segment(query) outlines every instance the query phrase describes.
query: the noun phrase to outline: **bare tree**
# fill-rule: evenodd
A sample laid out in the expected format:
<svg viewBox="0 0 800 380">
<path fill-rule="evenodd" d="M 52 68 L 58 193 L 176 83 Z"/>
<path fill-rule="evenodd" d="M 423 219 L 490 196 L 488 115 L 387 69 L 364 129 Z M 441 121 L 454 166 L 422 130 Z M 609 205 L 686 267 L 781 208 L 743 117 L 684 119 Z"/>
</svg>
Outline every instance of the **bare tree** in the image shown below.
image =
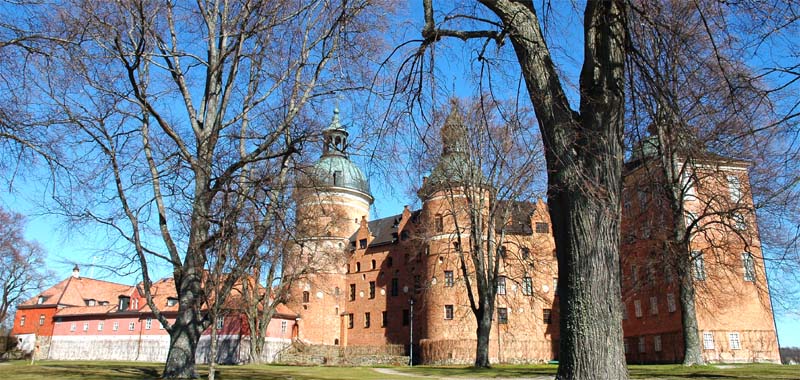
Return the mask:
<svg viewBox="0 0 800 380">
<path fill-rule="evenodd" d="M 703 256 L 731 251 L 734 246 L 748 251 L 755 246 L 760 252 L 760 241 L 756 240 L 755 210 L 747 177 L 730 171 L 727 167 L 747 161 L 761 168 L 771 167 L 774 174 L 780 171 L 770 157 L 776 134 L 784 134 L 788 125 L 779 121 L 769 91 L 742 58 L 744 49 L 735 39 L 725 20 L 734 9 L 712 3 L 688 3 L 678 1 L 658 3 L 635 2 L 632 11 L 631 33 L 629 118 L 634 149 L 633 165 L 646 167 L 649 185 L 631 182 L 668 209 L 668 217 L 660 220 L 668 225 L 663 262 L 669 264 L 678 276 L 684 345 L 684 365 L 704 364 L 695 314 L 698 301 L 695 295 L 697 286 L 708 286 L 710 282 L 695 282 L 693 272 L 702 251 L 692 249 L 701 240 L 712 246 Z M 639 225 L 656 227 L 656 222 L 644 220 Z M 730 258 L 716 257 L 718 263 L 730 262 Z M 702 195 L 696 193 L 698 187 L 707 189 Z M 766 282 L 760 284 L 766 295 Z M 776 196 L 775 188 L 768 191 Z M 739 196 L 728 196 L 735 191 Z M 764 257 L 755 257 L 760 263 Z M 734 274 L 736 267 L 728 269 Z"/>
<path fill-rule="evenodd" d="M 425 181 L 419 193 L 423 200 L 435 196 L 444 198 L 443 203 L 431 202 L 429 212 L 434 212 L 433 225 L 426 227 L 425 236 L 448 234 L 453 244 L 438 248 L 448 260 L 453 259 L 460 270 L 469 305 L 476 322 L 476 350 L 474 363 L 476 367 L 489 367 L 489 341 L 498 293 L 498 283 L 510 276 L 505 262 L 511 260 L 505 253 L 509 239 L 509 229 L 515 227 L 508 223 L 517 201 L 525 201 L 534 197 L 535 174 L 542 161 L 536 135 L 522 127 L 525 111 L 518 109 L 511 111 L 498 104 L 482 99 L 468 106 L 466 114 L 455 99 L 451 104 L 451 108 L 441 130 L 442 154 L 430 175 Z M 515 115 L 508 120 L 502 120 L 502 115 Z M 530 262 L 532 257 L 524 260 Z"/>
<path fill-rule="evenodd" d="M 540 16 L 532 1 L 483 0 L 481 9 L 469 7 L 470 13 L 453 13 L 437 22 L 432 0 L 425 0 L 425 21 L 419 53 L 413 61 L 416 71 L 423 62 L 422 54 L 443 37 L 485 40 L 477 59 L 484 58 L 489 43 L 510 41 L 543 137 L 548 174 L 548 206 L 557 212 L 551 214 L 559 264 L 561 322 L 559 379 L 627 378 L 621 329 L 619 255 L 621 177 L 623 150 L 624 97 L 627 13 L 625 1 L 587 1 L 584 13 L 584 59 L 580 77 L 580 110 L 573 110 L 542 30 Z"/>
<path fill-rule="evenodd" d="M 29 241 L 24 238 L 25 217 L 20 214 L 0 209 L 0 325 L 5 324 L 7 318 L 17 302 L 22 301 L 29 297 L 31 292 L 42 288 L 45 282 L 49 280 L 51 275 L 46 269 L 46 254 L 36 241 Z"/>
<path fill-rule="evenodd" d="M 36 90 L 59 117 L 50 125 L 70 132 L 62 143 L 69 144 L 71 177 L 58 178 L 60 187 L 54 195 L 62 212 L 74 220 L 104 226 L 121 239 L 114 243 L 132 253 L 141 272 L 147 303 L 170 334 L 170 347 L 163 378 L 187 378 L 194 375 L 196 344 L 210 322 L 204 309 L 210 290 L 203 278 L 207 270 L 227 272 L 212 299 L 223 300 L 247 269 L 253 266 L 276 218 L 272 194 L 283 191 L 303 145 L 317 128 L 313 109 L 335 91 L 361 89 L 369 65 L 352 64 L 373 55 L 380 28 L 365 28 L 378 23 L 384 9 L 367 2 L 310 1 L 306 2 L 202 2 L 191 5 L 137 1 L 121 3 L 68 2 L 48 9 L 44 24 L 53 35 L 74 37 L 69 45 L 49 45 L 48 60 L 38 61 Z M 169 324 L 151 299 L 151 277 L 160 267 L 172 270 L 180 305 L 175 322 Z"/>
</svg>

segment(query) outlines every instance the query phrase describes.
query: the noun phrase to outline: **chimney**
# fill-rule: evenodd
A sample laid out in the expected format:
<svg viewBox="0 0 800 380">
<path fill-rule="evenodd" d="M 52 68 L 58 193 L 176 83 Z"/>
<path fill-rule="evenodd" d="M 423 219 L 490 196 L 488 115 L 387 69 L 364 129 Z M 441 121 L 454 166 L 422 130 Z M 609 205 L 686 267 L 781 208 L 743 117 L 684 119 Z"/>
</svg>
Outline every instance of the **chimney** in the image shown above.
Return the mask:
<svg viewBox="0 0 800 380">
<path fill-rule="evenodd" d="M 73 269 L 72 272 L 72 277 L 75 278 L 80 278 L 80 271 L 78 265 L 76 264 Z"/>
</svg>

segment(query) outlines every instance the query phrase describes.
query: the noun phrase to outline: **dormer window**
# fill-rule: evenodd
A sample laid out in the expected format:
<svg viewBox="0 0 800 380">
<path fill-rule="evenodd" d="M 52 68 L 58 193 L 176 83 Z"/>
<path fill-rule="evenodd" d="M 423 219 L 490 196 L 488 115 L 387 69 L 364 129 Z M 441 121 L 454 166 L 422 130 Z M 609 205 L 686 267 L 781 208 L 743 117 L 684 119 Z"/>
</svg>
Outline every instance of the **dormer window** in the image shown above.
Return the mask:
<svg viewBox="0 0 800 380">
<path fill-rule="evenodd" d="M 167 305 L 168 307 L 175 306 L 178 302 L 179 301 L 175 298 L 170 297 L 170 298 L 167 299 Z"/>
<path fill-rule="evenodd" d="M 89 306 L 95 306 L 97 304 L 96 300 L 92 299 L 87 299 L 89 300 L 85 300 L 86 305 Z"/>
<path fill-rule="evenodd" d="M 47 298 L 43 296 L 39 296 L 37 300 L 37 304 L 44 304 L 44 303 L 46 299 Z"/>
<path fill-rule="evenodd" d="M 342 175 L 342 171 L 341 171 L 338 170 L 333 172 L 333 185 L 336 186 L 341 186 Z"/>
<path fill-rule="evenodd" d="M 367 239 L 360 239 L 359 242 L 359 247 L 360 249 L 364 249 L 367 248 Z"/>
<path fill-rule="evenodd" d="M 118 311 L 124 311 L 128 309 L 130 304 L 130 297 L 124 296 L 120 296 L 119 298 Z"/>
</svg>

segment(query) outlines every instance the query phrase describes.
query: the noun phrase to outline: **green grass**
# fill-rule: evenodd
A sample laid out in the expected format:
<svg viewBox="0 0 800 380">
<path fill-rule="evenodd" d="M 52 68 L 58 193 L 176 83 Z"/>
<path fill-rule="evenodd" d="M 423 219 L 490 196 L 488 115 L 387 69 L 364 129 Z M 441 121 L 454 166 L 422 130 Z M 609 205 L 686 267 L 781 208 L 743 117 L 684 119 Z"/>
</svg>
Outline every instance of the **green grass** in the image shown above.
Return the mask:
<svg viewBox="0 0 800 380">
<path fill-rule="evenodd" d="M 446 378 L 521 378 L 552 377 L 558 368 L 554 365 L 501 365 L 488 369 L 476 369 L 469 367 L 443 367 L 439 366 L 395 367 L 390 369 L 407 374 L 403 376 L 381 373 L 366 367 L 312 367 L 268 365 L 219 366 L 217 378 L 221 380 L 256 380 L 365 379 L 410 380 Z M 100 380 L 105 379 L 121 380 L 126 379 L 158 379 L 164 364 L 152 363 L 99 361 L 95 362 L 41 361 L 32 366 L 25 361 L 0 362 L 0 380 L 24 380 L 45 379 L 49 380 L 72 379 Z M 715 366 L 686 367 L 679 365 L 634 365 L 629 367 L 631 379 L 712 380 L 775 380 L 800 379 L 800 367 L 763 364 L 728 365 L 723 368 Z M 199 366 L 198 371 L 201 378 L 207 377 L 207 366 Z"/>
<path fill-rule="evenodd" d="M 38 380 L 42 379 L 51 380 L 72 379 L 91 380 L 158 379 L 164 364 L 154 363 L 100 361 L 92 362 L 68 361 L 39 361 L 32 366 L 26 361 L 15 361 L 0 365 L 0 380 Z M 299 380 L 322 379 L 341 380 L 354 379 L 378 380 L 382 379 L 401 380 L 418 380 L 423 378 L 404 376 L 393 376 L 379 373 L 371 368 L 357 367 L 311 367 L 268 365 L 243 365 L 239 366 L 219 366 L 216 377 L 220 380 Z M 198 372 L 201 378 L 207 378 L 207 366 L 198 366 Z"/>
</svg>

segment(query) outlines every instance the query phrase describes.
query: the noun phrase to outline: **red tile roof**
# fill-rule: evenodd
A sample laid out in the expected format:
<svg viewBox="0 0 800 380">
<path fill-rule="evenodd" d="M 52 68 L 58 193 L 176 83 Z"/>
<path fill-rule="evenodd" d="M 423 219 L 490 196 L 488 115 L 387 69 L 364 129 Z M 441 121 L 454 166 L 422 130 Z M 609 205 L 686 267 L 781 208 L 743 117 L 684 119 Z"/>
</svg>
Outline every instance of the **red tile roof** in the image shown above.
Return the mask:
<svg viewBox="0 0 800 380">
<path fill-rule="evenodd" d="M 86 306 L 88 300 L 94 300 L 98 303 L 107 301 L 109 305 L 117 305 L 119 296 L 130 296 L 133 290 L 131 286 L 122 284 L 88 278 L 71 276 L 25 302 L 20 306 L 33 306 L 37 304 L 40 296 L 45 298 L 43 304 L 63 306 Z"/>
</svg>

